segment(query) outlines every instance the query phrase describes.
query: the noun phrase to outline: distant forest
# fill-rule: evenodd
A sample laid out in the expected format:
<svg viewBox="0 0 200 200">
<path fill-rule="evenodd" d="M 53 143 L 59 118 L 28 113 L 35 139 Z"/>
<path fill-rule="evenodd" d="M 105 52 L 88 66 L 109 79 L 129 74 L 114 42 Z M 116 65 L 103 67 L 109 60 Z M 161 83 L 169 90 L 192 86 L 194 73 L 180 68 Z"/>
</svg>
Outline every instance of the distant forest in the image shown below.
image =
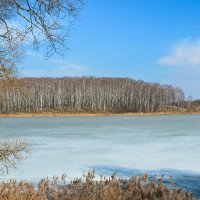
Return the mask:
<svg viewBox="0 0 200 200">
<path fill-rule="evenodd" d="M 139 80 L 138 81 L 128 78 L 103 78 L 87 77 L 75 78 L 68 77 L 64 78 L 22 78 L 14 80 L 11 85 L 2 80 L 0 82 L 0 113 L 27 112 L 31 112 L 56 111 L 65 112 L 63 111 L 72 112 L 149 112 L 166 111 L 171 106 L 181 106 L 184 101 L 184 93 L 180 88 L 176 88 L 170 85 L 163 85 L 156 83 L 149 83 Z"/>
</svg>

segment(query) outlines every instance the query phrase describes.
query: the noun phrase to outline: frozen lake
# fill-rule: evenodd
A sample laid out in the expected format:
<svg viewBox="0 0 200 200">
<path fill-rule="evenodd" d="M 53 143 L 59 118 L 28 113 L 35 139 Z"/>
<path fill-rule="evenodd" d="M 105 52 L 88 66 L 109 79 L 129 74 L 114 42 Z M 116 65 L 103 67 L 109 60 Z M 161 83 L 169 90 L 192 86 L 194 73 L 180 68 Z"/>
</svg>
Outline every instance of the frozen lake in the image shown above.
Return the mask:
<svg viewBox="0 0 200 200">
<path fill-rule="evenodd" d="M 12 138 L 25 137 L 31 145 L 32 150 L 32 154 L 18 166 L 18 170 L 12 171 L 7 175 L 1 176 L 1 179 L 15 178 L 35 181 L 47 176 L 60 175 L 64 173 L 68 174 L 68 177 L 79 177 L 85 172 L 91 169 L 108 174 L 115 172 L 124 177 L 145 172 L 160 175 L 165 174 L 167 179 L 171 174 L 178 186 L 193 190 L 195 194 L 200 195 L 200 115 L 187 115 L 183 116 L 156 116 L 138 117 L 134 116 L 124 117 L 59 117 L 31 118 L 0 118 L 0 138 Z"/>
</svg>

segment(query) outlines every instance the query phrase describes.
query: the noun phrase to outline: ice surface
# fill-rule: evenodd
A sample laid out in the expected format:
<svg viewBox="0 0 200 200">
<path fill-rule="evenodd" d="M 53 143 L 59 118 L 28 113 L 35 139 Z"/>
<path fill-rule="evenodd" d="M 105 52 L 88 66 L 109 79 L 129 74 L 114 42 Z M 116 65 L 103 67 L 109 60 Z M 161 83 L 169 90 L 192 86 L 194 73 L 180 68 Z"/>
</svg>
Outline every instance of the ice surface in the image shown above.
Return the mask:
<svg viewBox="0 0 200 200">
<path fill-rule="evenodd" d="M 138 117 L 134 116 L 114 117 L 55 117 L 33 118 L 4 118 L 0 119 L 0 139 L 9 137 L 13 138 L 24 137 L 28 140 L 32 148 L 32 153 L 29 158 L 21 163 L 18 170 L 12 171 L 7 175 L 1 176 L 2 179 L 14 178 L 19 179 L 26 179 L 34 181 L 47 176 L 60 175 L 66 172 L 70 178 L 81 176 L 85 172 L 91 169 L 96 169 L 101 172 L 110 173 L 124 169 L 128 173 L 122 175 L 130 175 L 136 171 L 154 173 L 161 173 L 164 169 L 166 174 L 174 173 L 177 174 L 189 174 L 196 177 L 200 175 L 200 115 L 186 115 L 182 116 L 156 116 Z"/>
</svg>

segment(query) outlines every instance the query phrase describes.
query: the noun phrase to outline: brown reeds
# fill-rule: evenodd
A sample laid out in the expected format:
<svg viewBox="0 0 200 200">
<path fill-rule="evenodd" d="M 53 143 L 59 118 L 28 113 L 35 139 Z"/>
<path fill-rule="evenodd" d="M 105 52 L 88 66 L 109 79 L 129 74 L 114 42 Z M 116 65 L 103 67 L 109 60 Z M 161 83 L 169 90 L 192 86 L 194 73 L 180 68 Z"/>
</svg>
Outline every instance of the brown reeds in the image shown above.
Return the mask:
<svg viewBox="0 0 200 200">
<path fill-rule="evenodd" d="M 94 172 L 88 172 L 88 174 L 81 179 L 75 179 L 67 183 L 66 181 L 66 177 L 64 174 L 60 179 L 57 177 L 53 177 L 50 181 L 48 178 L 40 181 L 36 187 L 31 183 L 26 182 L 22 182 L 18 183 L 14 180 L 6 182 L 2 182 L 0 186 L 0 200 L 66 200 L 193 200 L 195 199 L 191 193 L 175 188 L 172 183 L 171 187 L 163 184 L 163 176 L 159 179 L 154 178 L 150 182 L 148 175 L 146 175 L 139 177 L 134 176 L 127 180 L 128 179 L 118 178 L 115 174 L 108 178 L 103 176 L 96 177 Z"/>
</svg>

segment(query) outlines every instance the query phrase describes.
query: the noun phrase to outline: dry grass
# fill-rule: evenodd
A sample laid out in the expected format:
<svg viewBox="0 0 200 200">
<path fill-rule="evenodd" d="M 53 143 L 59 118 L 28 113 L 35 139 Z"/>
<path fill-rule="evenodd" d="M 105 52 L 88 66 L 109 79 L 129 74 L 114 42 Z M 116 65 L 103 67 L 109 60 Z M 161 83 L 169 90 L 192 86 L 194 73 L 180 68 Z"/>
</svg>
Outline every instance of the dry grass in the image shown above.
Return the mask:
<svg viewBox="0 0 200 200">
<path fill-rule="evenodd" d="M 96 178 L 94 172 L 89 172 L 83 179 L 73 179 L 70 183 L 66 184 L 66 177 L 64 174 L 60 179 L 54 176 L 52 180 L 44 179 L 39 182 L 37 187 L 34 187 L 33 183 L 23 182 L 18 183 L 14 180 L 7 182 L 2 182 L 0 186 L 0 200 L 66 200 L 193 200 L 195 199 L 191 193 L 177 189 L 172 185 L 168 187 L 163 184 L 163 177 L 157 180 L 156 178 L 149 182 L 149 178 L 146 174 L 142 177 L 138 178 L 134 176 L 127 180 L 121 178 L 117 178 L 114 174 L 109 178 L 102 176 Z"/>
<path fill-rule="evenodd" d="M 70 116 L 86 117 L 105 116 L 151 116 L 170 115 L 181 115 L 196 114 L 200 115 L 200 109 L 198 110 L 188 111 L 185 109 L 181 109 L 183 110 L 174 111 L 156 112 L 152 113 L 152 112 L 147 113 L 139 112 L 141 113 L 135 112 L 116 113 L 108 112 L 85 112 L 58 112 L 54 111 L 50 112 L 46 112 L 30 113 L 26 112 L 8 113 L 0 113 L 0 118 L 3 117 L 50 117 L 61 116 L 59 117 L 67 116 L 72 117 Z"/>
</svg>

